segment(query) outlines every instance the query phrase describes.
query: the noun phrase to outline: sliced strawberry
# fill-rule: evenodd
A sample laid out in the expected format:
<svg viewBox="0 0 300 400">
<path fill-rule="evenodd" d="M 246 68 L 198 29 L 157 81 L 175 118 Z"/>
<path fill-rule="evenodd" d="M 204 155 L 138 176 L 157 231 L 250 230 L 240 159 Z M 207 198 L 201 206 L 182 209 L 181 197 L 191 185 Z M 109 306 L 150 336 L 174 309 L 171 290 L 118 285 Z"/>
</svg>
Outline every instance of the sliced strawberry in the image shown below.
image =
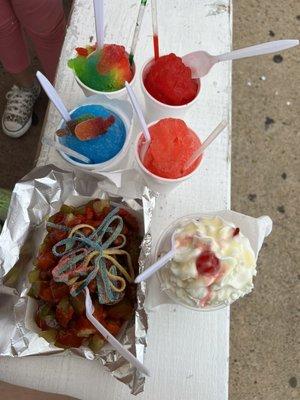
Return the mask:
<svg viewBox="0 0 300 400">
<path fill-rule="evenodd" d="M 121 323 L 114 320 L 106 320 L 104 326 L 105 324 L 106 329 L 114 336 L 117 336 L 121 328 Z"/>
<path fill-rule="evenodd" d="M 85 297 L 83 293 L 80 293 L 80 294 L 74 297 L 72 296 L 70 297 L 70 301 L 76 314 L 78 315 L 82 315 L 85 311 Z"/>
<path fill-rule="evenodd" d="M 82 215 L 67 214 L 66 218 L 65 219 L 65 225 L 71 228 L 76 226 L 77 225 L 84 223 L 85 219 L 86 218 Z"/>
<path fill-rule="evenodd" d="M 49 282 L 41 282 L 40 289 L 38 295 L 39 298 L 47 302 L 54 302 L 54 301 L 51 288 L 50 287 Z"/>
<path fill-rule="evenodd" d="M 95 293 L 97 289 L 97 284 L 96 279 L 94 279 L 89 283 L 88 287 L 91 293 Z"/>
<path fill-rule="evenodd" d="M 94 311 L 93 315 L 99 322 L 103 323 L 106 317 L 106 313 L 107 314 L 103 306 L 104 305 L 99 304 L 98 301 L 94 301 L 93 303 L 94 307 Z"/>
<path fill-rule="evenodd" d="M 58 322 L 61 326 L 66 328 L 74 313 L 74 310 L 70 302 L 68 297 L 64 297 L 59 303 L 57 306 L 55 314 L 56 318 Z"/>
<path fill-rule="evenodd" d="M 46 249 L 39 253 L 35 262 L 36 267 L 41 270 L 51 270 L 55 267 L 57 263 L 57 259 L 53 254 L 51 250 Z"/>
<path fill-rule="evenodd" d="M 107 307 L 107 314 L 109 318 L 116 319 L 129 320 L 133 313 L 133 307 L 131 303 L 126 299 L 125 299 L 120 302 L 114 305 L 110 306 Z"/>
<path fill-rule="evenodd" d="M 128 227 L 134 232 L 138 232 L 139 228 L 139 225 L 137 220 L 136 217 L 126 210 L 122 208 L 119 211 L 119 216 L 121 216 Z"/>
<path fill-rule="evenodd" d="M 54 302 L 58 303 L 59 302 L 65 297 L 69 295 L 70 289 L 65 283 L 58 283 L 56 282 L 52 279 L 50 282 L 50 287 L 51 289 Z"/>
<path fill-rule="evenodd" d="M 75 330 L 74 329 L 70 329 L 66 330 L 59 330 L 56 339 L 56 343 L 58 347 L 75 347 L 75 348 L 79 347 L 82 343 L 83 339 L 82 337 L 78 337 Z"/>
<path fill-rule="evenodd" d="M 91 323 L 87 318 L 87 317 L 83 315 L 79 317 L 75 324 L 74 330 L 75 328 L 78 337 L 87 337 L 93 334 L 97 333 L 97 329 Z"/>
<path fill-rule="evenodd" d="M 50 269 L 49 271 L 45 270 L 40 270 L 40 280 L 45 281 L 50 281 L 52 278 L 52 272 Z"/>
<path fill-rule="evenodd" d="M 53 229 L 49 235 L 51 240 L 53 244 L 53 245 L 66 238 L 68 234 L 66 231 L 59 230 L 57 229 Z"/>
<path fill-rule="evenodd" d="M 59 224 L 63 223 L 64 219 L 64 214 L 61 212 L 59 212 L 51 216 L 48 220 L 50 222 L 55 224 Z M 49 227 L 47 227 L 47 229 L 49 232 L 54 228 Z"/>
<path fill-rule="evenodd" d="M 87 220 L 93 220 L 94 216 L 94 212 L 92 206 L 87 205 L 85 208 L 85 215 Z"/>
</svg>

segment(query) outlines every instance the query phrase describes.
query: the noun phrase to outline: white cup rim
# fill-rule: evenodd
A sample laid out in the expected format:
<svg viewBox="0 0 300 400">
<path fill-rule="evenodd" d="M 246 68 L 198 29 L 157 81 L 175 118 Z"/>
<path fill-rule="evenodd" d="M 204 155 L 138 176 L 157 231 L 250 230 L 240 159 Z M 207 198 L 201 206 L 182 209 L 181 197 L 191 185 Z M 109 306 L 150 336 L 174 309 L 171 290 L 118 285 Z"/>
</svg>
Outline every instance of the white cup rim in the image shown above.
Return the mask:
<svg viewBox="0 0 300 400">
<path fill-rule="evenodd" d="M 149 58 L 143 65 L 140 74 L 140 80 L 141 86 L 143 90 L 147 95 L 156 105 L 174 110 L 178 110 L 187 108 L 194 104 L 197 100 L 200 94 L 201 90 L 201 82 L 200 78 L 196 79 L 198 83 L 198 91 L 194 99 L 187 103 L 182 105 L 170 105 L 163 103 L 156 99 L 149 93 L 144 84 L 144 78 L 143 80 L 144 72 L 145 68 L 153 61 L 154 61 L 154 58 Z"/>
<path fill-rule="evenodd" d="M 165 178 L 154 174 L 145 167 L 140 159 L 139 153 L 138 150 L 138 146 L 140 139 L 144 132 L 140 132 L 137 136 L 135 143 L 134 149 L 135 153 L 135 157 L 140 168 L 148 175 L 156 180 L 160 181 L 160 183 L 166 184 L 175 183 L 179 183 L 188 179 L 195 174 L 198 169 L 201 165 L 204 154 L 202 154 L 202 157 L 200 162 L 194 170 L 188 174 L 183 176 L 179 178 Z M 167 118 L 163 118 L 159 120 L 157 120 L 147 125 L 149 127 L 150 127 L 155 124 L 161 120 Z"/>
<path fill-rule="evenodd" d="M 117 113 L 117 111 L 112 108 L 105 106 L 105 108 L 117 114 L 122 121 L 125 127 L 126 133 L 126 137 L 124 143 L 122 147 L 116 155 L 110 159 L 101 163 L 82 163 L 74 160 L 68 155 L 61 150 L 57 150 L 65 160 L 69 163 L 78 167 L 86 169 L 103 169 L 109 166 L 117 163 L 127 152 L 129 147 L 130 141 L 131 126 L 126 122 L 122 116 Z M 72 109 L 69 113 L 71 114 L 79 108 L 84 106 L 93 105 L 93 103 L 88 104 L 82 104 Z M 64 123 L 64 119 L 61 119 L 58 130 L 60 129 Z M 59 144 L 59 138 L 55 133 L 55 139 Z M 94 105 L 99 105 L 98 103 Z"/>
<path fill-rule="evenodd" d="M 113 95 L 115 96 L 124 94 L 126 92 L 126 88 L 125 86 L 122 88 L 118 90 L 114 91 L 99 91 L 95 89 L 93 89 L 84 84 L 76 74 L 75 70 L 72 67 L 72 69 L 75 79 L 79 85 L 83 87 L 85 89 L 95 94 L 99 94 L 106 95 L 106 96 Z M 129 83 L 130 86 L 133 85 L 136 79 L 137 74 L 135 62 L 134 61 L 132 66 L 133 72 L 133 76 L 130 82 Z"/>
</svg>

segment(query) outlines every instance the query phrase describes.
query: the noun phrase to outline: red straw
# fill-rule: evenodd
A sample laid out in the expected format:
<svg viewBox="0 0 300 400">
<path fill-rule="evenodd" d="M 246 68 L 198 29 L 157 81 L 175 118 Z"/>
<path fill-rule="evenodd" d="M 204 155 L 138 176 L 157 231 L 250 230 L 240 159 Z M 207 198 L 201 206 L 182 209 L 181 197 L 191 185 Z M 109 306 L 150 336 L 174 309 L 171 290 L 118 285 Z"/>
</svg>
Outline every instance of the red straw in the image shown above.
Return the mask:
<svg viewBox="0 0 300 400">
<path fill-rule="evenodd" d="M 158 32 L 157 13 L 157 4 L 156 0 L 151 0 L 152 20 L 153 36 L 154 56 L 154 57 L 156 61 L 159 57 L 159 45 Z"/>
</svg>

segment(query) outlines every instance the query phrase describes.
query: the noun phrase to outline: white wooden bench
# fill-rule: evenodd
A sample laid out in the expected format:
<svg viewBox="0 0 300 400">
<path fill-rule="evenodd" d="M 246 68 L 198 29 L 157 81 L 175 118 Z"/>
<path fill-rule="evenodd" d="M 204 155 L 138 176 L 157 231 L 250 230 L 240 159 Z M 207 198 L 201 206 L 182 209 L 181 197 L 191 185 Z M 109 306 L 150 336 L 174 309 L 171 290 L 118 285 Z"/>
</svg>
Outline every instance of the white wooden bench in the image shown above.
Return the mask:
<svg viewBox="0 0 300 400">
<path fill-rule="evenodd" d="M 226 400 L 228 395 L 229 321 L 229 308 L 211 313 L 189 311 L 178 306 L 163 306 L 149 315 L 149 332 L 146 362 L 153 375 L 146 380 L 144 393 L 138 399 L 158 400 Z M 128 387 L 114 379 L 105 371 L 100 363 L 67 356 L 54 356 L 18 359 L 0 358 L 0 379 L 13 383 L 46 391 L 66 394 L 85 400 L 118 400 L 131 398 Z M 165 0 L 159 2 L 159 29 L 161 53 L 175 52 L 178 56 L 197 49 L 203 49 L 216 54 L 231 50 L 231 0 Z M 154 238 L 173 220 L 186 214 L 201 211 L 230 208 L 230 128 L 219 137 L 206 154 L 199 172 L 189 181 L 184 183 L 168 196 L 163 196 L 159 199 L 154 220 Z M 224 117 L 230 122 L 231 114 L 231 63 L 224 63 L 215 66 L 208 76 L 203 79 L 199 102 L 188 114 L 186 118 L 190 126 L 204 138 Z M 94 33 L 94 24 L 92 0 L 75 0 L 74 5 L 59 64 L 56 83 L 57 90 L 69 108 L 74 106 L 82 94 L 66 64 L 76 46 L 85 45 Z M 139 5 L 139 0 L 105 0 L 106 22 L 106 42 L 122 44 L 129 48 Z M 152 54 L 151 19 L 149 4 L 144 17 L 136 58 L 138 69 Z M 43 146 L 36 164 L 40 165 L 52 163 L 63 168 L 68 168 L 55 151 Z M 61 117 L 51 104 L 48 109 L 42 135 L 51 137 Z"/>
</svg>

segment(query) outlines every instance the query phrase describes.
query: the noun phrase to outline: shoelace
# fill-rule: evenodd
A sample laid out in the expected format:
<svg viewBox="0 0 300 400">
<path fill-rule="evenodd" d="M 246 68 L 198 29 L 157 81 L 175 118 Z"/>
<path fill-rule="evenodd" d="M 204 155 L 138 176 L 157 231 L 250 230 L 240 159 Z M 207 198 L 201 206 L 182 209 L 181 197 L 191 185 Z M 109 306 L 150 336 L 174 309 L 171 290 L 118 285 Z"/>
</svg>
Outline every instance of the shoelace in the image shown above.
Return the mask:
<svg viewBox="0 0 300 400">
<path fill-rule="evenodd" d="M 29 117 L 27 116 L 31 113 L 34 102 L 36 97 L 33 90 L 29 90 L 23 89 L 23 90 L 14 85 L 6 94 L 7 103 L 6 110 L 6 116 L 11 117 L 16 116 L 25 119 Z"/>
</svg>

